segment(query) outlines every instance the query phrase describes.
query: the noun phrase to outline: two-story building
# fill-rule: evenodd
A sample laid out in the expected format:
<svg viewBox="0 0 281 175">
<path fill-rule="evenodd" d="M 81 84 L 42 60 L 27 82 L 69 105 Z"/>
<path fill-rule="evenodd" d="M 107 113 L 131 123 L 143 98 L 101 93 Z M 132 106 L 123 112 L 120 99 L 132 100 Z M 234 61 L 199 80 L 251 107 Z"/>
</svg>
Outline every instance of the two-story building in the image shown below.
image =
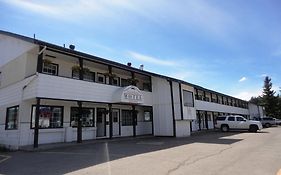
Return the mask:
<svg viewBox="0 0 281 175">
<path fill-rule="evenodd" d="M 38 144 L 75 141 L 80 142 L 84 140 L 104 138 L 145 135 L 182 137 L 191 135 L 195 131 L 214 128 L 215 118 L 220 115 L 233 114 L 238 114 L 248 117 L 250 113 L 248 107 L 248 102 L 170 77 L 157 74 L 136 68 L 84 53 L 75 50 L 73 46 L 66 48 L 35 39 L 3 31 L 0 31 L 0 56 L 2 60 L 11 60 L 0 67 L 0 144 L 15 149 L 25 145 L 33 145 L 37 148 Z"/>
</svg>

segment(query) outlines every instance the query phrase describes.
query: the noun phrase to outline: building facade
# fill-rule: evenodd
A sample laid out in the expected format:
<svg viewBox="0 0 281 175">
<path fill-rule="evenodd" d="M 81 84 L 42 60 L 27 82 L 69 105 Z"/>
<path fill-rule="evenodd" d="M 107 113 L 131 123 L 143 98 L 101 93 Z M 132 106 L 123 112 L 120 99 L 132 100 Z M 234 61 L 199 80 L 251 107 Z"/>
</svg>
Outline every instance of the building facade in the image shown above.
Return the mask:
<svg viewBox="0 0 281 175">
<path fill-rule="evenodd" d="M 0 31 L 0 59 L 11 60 L 0 68 L 0 144 L 13 149 L 17 149 L 22 146 L 29 145 L 36 147 L 40 144 L 62 142 L 82 141 L 92 139 L 145 135 L 182 137 L 191 135 L 195 131 L 214 128 L 214 122 L 217 116 L 229 114 L 238 114 L 249 118 L 252 113 L 256 115 L 255 108 L 246 101 L 223 94 L 180 80 L 146 71 L 87 54 L 34 39 L 3 31 Z"/>
</svg>

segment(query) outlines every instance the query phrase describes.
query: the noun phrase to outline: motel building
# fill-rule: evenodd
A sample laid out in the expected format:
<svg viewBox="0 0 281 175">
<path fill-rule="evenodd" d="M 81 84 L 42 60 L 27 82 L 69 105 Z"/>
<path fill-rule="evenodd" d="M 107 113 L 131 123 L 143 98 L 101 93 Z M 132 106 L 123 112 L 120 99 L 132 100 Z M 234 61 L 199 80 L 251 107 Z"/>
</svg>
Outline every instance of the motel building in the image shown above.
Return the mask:
<svg viewBox="0 0 281 175">
<path fill-rule="evenodd" d="M 160 136 L 186 137 L 197 131 L 213 129 L 216 117 L 229 114 L 239 114 L 248 118 L 263 115 L 261 107 L 250 104 L 246 101 L 204 88 L 184 81 L 150 72 L 127 65 L 122 64 L 84 53 L 75 50 L 73 45 L 67 48 L 34 39 L 0 30 L 0 58 L 9 61 L 0 67 L 0 145 L 13 149 L 18 149 L 23 146 L 32 145 L 36 148 L 41 144 L 65 142 L 81 142 L 85 140 L 147 135 Z"/>
</svg>

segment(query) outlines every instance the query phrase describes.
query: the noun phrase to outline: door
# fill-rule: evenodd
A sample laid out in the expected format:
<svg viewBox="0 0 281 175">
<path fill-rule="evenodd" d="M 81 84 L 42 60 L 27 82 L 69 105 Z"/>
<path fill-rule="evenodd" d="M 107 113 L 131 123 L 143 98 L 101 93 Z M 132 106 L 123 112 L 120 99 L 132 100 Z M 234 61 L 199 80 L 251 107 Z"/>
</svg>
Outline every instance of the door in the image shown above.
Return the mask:
<svg viewBox="0 0 281 175">
<path fill-rule="evenodd" d="M 97 137 L 105 137 L 106 135 L 106 109 L 104 108 L 97 108 Z"/>
<path fill-rule="evenodd" d="M 113 136 L 119 136 L 120 134 L 120 126 L 121 128 L 120 121 L 120 113 L 119 109 L 112 109 L 112 115 L 113 127 L 112 125 L 113 129 Z"/>
<path fill-rule="evenodd" d="M 237 124 L 237 128 L 240 129 L 249 129 L 248 123 L 246 122 L 247 120 L 245 118 L 241 117 L 236 117 Z"/>
</svg>

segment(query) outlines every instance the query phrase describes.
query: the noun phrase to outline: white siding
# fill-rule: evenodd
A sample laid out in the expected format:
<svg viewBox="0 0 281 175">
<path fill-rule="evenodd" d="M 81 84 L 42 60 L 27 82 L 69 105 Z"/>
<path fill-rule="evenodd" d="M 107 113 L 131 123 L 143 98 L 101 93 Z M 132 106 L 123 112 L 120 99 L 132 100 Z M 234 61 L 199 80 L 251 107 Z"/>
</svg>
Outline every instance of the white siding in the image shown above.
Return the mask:
<svg viewBox="0 0 281 175">
<path fill-rule="evenodd" d="M 231 106 L 223 105 L 215 103 L 208 102 L 199 100 L 195 100 L 195 106 L 196 110 L 209 111 L 219 112 L 228 113 L 232 113 L 245 115 L 249 115 L 249 110 L 247 109 L 235 107 Z"/>
<path fill-rule="evenodd" d="M 0 48 L 1 58 L 0 67 L 4 64 L 16 58 L 30 50 L 35 47 L 37 46 L 33 44 L 16 38 L 1 34 L 0 35 Z"/>
<path fill-rule="evenodd" d="M 170 86 L 168 81 L 164 79 L 155 77 L 152 77 L 152 82 L 153 102 L 153 111 L 154 131 L 154 135 L 159 136 L 173 136 L 173 121 L 171 103 Z"/>
<path fill-rule="evenodd" d="M 122 87 L 119 87 L 91 82 L 76 80 L 74 79 L 47 75 L 43 74 L 39 74 L 37 79 L 30 83 L 26 89 L 24 95 L 24 99 L 33 98 L 37 96 L 39 97 L 50 98 L 61 99 L 78 100 L 85 101 L 102 102 L 109 103 L 114 102 L 112 98 L 114 93 Z M 144 97 L 144 101 L 143 105 L 152 106 L 152 97 L 151 92 L 142 91 Z"/>
<path fill-rule="evenodd" d="M 174 105 L 175 119 L 177 120 L 181 120 L 182 116 L 181 115 L 181 109 L 180 98 L 179 83 L 174 82 L 172 83 L 173 87 L 173 95 Z"/>
</svg>

